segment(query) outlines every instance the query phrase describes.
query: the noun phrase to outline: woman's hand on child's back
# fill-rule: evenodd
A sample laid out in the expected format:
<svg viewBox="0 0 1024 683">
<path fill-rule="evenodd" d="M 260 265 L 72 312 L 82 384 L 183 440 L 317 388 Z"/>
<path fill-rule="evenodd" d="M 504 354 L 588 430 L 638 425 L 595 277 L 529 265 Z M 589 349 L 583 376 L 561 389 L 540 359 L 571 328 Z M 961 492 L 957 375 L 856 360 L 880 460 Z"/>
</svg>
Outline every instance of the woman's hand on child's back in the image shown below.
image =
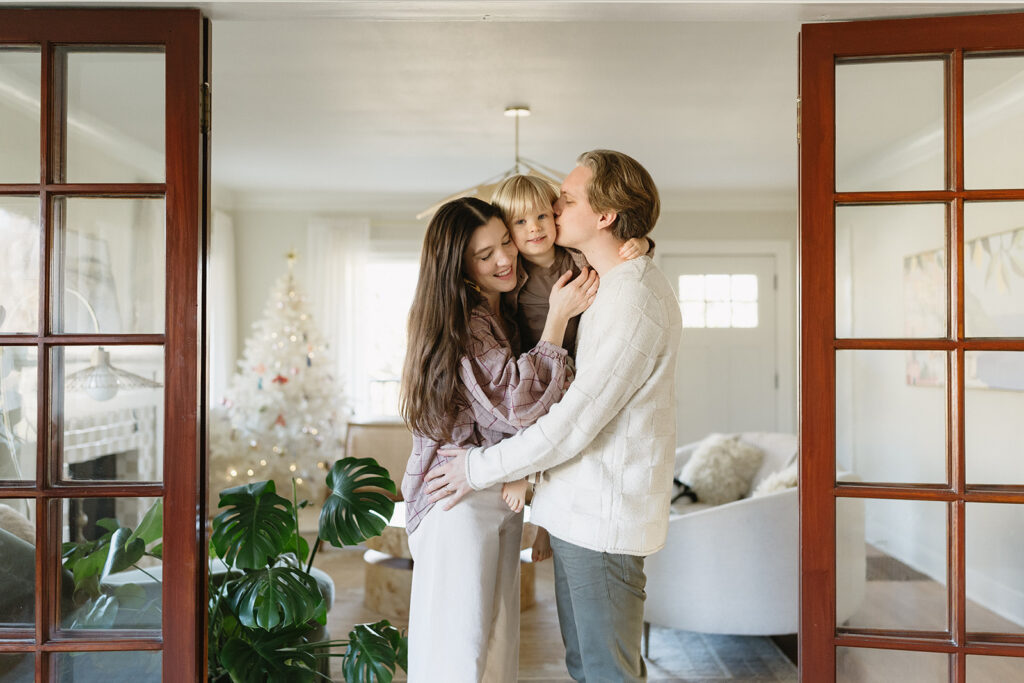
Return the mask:
<svg viewBox="0 0 1024 683">
<path fill-rule="evenodd" d="M 563 316 L 566 320 L 585 311 L 593 302 L 597 292 L 599 283 L 599 278 L 595 270 L 584 267 L 579 276 L 569 281 L 572 276 L 572 271 L 566 271 L 553 286 L 549 299 L 549 315 L 553 314 Z"/>
</svg>

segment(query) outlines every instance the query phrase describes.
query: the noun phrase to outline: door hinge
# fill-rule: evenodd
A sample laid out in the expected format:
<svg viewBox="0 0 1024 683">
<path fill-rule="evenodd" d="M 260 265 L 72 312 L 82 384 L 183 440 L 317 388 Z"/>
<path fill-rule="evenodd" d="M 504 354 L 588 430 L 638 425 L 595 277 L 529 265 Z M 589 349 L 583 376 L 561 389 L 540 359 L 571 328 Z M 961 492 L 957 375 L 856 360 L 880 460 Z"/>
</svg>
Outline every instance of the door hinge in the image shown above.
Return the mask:
<svg viewBox="0 0 1024 683">
<path fill-rule="evenodd" d="M 773 274 L 773 288 L 776 292 L 778 289 L 778 276 L 777 274 Z"/>
<path fill-rule="evenodd" d="M 776 390 L 779 389 L 779 375 L 777 371 L 774 376 L 774 386 Z"/>
<path fill-rule="evenodd" d="M 802 114 L 801 110 L 802 106 L 801 98 L 798 97 L 796 100 L 796 139 L 799 144 L 801 142 L 802 124 Z"/>
<path fill-rule="evenodd" d="M 200 109 L 200 122 L 201 134 L 208 134 L 211 128 L 212 108 L 211 100 L 212 100 L 210 83 L 206 82 L 201 85 Z"/>
</svg>

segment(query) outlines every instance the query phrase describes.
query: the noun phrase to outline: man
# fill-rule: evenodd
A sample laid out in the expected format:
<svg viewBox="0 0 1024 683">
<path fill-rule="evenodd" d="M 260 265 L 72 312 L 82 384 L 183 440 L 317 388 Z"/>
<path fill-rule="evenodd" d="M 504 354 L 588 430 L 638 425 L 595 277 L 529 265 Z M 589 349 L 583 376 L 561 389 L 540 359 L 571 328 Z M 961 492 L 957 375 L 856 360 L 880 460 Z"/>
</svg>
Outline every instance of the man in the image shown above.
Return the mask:
<svg viewBox="0 0 1024 683">
<path fill-rule="evenodd" d="M 582 316 L 578 334 L 576 378 L 561 401 L 532 427 L 487 449 L 440 451 L 454 459 L 427 474 L 432 500 L 447 499 L 446 510 L 468 492 L 540 472 L 533 500 L 532 520 L 550 532 L 555 567 L 556 599 L 569 673 L 577 681 L 645 681 L 647 671 L 640 652 L 645 579 L 642 558 L 662 548 L 667 532 L 675 447 L 675 367 L 682 322 L 675 293 L 665 277 L 647 256 L 625 262 L 618 249 L 629 238 L 647 236 L 661 210 L 657 190 L 647 170 L 626 154 L 598 149 L 579 156 L 577 167 L 566 178 L 555 207 L 558 244 L 580 250 L 602 278 L 595 302 Z"/>
</svg>

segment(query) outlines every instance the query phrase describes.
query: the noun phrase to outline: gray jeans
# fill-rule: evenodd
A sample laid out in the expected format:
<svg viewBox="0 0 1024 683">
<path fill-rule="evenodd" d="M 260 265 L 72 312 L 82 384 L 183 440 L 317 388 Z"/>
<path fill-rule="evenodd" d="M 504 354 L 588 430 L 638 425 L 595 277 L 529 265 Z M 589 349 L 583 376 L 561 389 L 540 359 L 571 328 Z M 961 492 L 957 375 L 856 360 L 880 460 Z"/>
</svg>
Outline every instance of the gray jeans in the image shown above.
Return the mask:
<svg viewBox="0 0 1024 683">
<path fill-rule="evenodd" d="M 565 645 L 567 670 L 575 681 L 590 683 L 623 683 L 647 680 L 646 666 L 641 655 L 641 646 L 645 593 L 644 558 L 630 555 L 604 553 L 583 548 L 551 536 L 554 564 L 556 600 L 562 638 Z"/>
</svg>

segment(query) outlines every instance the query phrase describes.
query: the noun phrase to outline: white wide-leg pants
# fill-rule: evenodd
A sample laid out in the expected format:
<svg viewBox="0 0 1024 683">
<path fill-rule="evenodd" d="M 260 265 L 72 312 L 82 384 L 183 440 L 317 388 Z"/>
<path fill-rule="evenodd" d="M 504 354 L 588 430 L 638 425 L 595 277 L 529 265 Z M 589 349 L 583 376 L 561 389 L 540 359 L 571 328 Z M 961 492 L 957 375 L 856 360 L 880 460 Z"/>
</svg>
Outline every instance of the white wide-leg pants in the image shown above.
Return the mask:
<svg viewBox="0 0 1024 683">
<path fill-rule="evenodd" d="M 443 511 L 443 501 L 432 508 L 408 539 L 414 561 L 409 626 L 409 683 L 515 683 L 518 670 L 520 600 L 519 559 L 523 522 L 523 513 L 512 513 L 500 496 L 501 485 L 489 489 L 471 492 L 449 511 Z"/>
</svg>

